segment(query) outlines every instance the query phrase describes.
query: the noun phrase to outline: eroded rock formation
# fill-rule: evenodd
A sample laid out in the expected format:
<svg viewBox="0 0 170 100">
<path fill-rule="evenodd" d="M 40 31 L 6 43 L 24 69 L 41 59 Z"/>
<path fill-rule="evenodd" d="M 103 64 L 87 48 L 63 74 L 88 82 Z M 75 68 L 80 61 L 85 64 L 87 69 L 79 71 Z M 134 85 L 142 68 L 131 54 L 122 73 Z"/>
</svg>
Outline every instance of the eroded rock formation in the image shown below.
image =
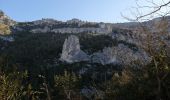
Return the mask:
<svg viewBox="0 0 170 100">
<path fill-rule="evenodd" d="M 83 61 L 87 61 L 89 60 L 89 56 L 84 52 L 80 49 L 79 38 L 76 36 L 72 35 L 68 37 L 65 41 L 63 47 L 62 54 L 60 60 L 63 61 L 70 63 Z"/>
<path fill-rule="evenodd" d="M 122 44 L 118 44 L 120 45 L 114 47 L 110 47 L 104 48 L 102 52 L 98 52 L 93 54 L 92 58 L 92 62 L 99 63 L 104 64 L 102 65 L 110 64 L 121 65 L 132 66 L 134 64 L 135 66 L 135 63 L 142 64 L 142 65 L 147 63 L 149 60 L 149 58 L 147 54 L 145 54 L 147 53 L 141 50 L 137 51 L 134 51 L 128 47 Z"/>
<path fill-rule="evenodd" d="M 141 49 L 140 49 L 136 51 L 133 50 L 127 46 L 126 46 L 122 44 L 117 45 L 119 46 L 111 47 L 105 47 L 102 51 L 96 52 L 91 55 L 88 56 L 87 54 L 80 49 L 80 46 L 78 37 L 72 35 L 66 39 L 64 43 L 63 48 L 62 54 L 60 59 L 63 61 L 70 63 L 78 62 L 83 61 L 88 61 L 92 63 L 99 63 L 103 65 L 111 64 L 116 65 L 133 66 L 133 65 L 135 66 L 137 62 L 137 65 L 141 65 L 149 63 L 150 59 L 146 52 Z"/>
</svg>

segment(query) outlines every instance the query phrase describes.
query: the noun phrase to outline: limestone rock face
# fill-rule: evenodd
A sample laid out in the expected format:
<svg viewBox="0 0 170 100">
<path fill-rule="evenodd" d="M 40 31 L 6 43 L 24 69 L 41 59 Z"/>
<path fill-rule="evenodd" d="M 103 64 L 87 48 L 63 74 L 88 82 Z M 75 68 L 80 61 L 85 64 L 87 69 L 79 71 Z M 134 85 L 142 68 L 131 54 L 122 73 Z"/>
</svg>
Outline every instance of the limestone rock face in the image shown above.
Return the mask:
<svg viewBox="0 0 170 100">
<path fill-rule="evenodd" d="M 76 34 L 81 33 L 85 33 L 83 32 L 90 33 L 96 33 L 100 35 L 101 34 L 107 34 L 111 32 L 107 29 L 103 28 L 57 28 L 59 29 L 55 29 L 51 30 L 51 32 L 58 33 L 62 33 L 63 34 L 68 33 L 72 34 L 70 33 L 78 33 Z"/>
<path fill-rule="evenodd" d="M 31 30 L 32 33 L 45 33 L 50 32 L 50 29 L 47 27 L 46 27 L 43 29 L 40 28 Z"/>
<path fill-rule="evenodd" d="M 0 35 L 4 35 L 9 34 L 11 33 L 10 26 L 13 26 L 15 23 L 15 21 L 11 20 L 8 16 L 4 14 L 4 12 L 0 10 Z"/>
<path fill-rule="evenodd" d="M 96 52 L 91 55 L 88 55 L 80 49 L 80 46 L 78 37 L 71 35 L 66 39 L 64 43 L 63 48 L 62 54 L 60 60 L 69 63 L 79 62 L 83 61 L 87 61 L 93 63 L 98 63 L 104 65 L 110 64 L 124 66 L 133 66 L 137 65 L 138 66 L 148 64 L 150 61 L 149 55 L 147 54 L 146 53 L 144 50 L 140 49 L 136 51 L 135 51 L 131 49 L 127 46 L 123 44 L 119 44 L 118 46 L 112 47 L 106 47 L 101 51 Z"/>
<path fill-rule="evenodd" d="M 78 33 L 76 34 L 86 33 L 90 33 L 94 35 L 98 35 L 102 34 L 108 35 L 106 34 L 112 33 L 112 24 L 106 23 L 102 23 L 90 22 L 84 21 L 77 19 L 75 19 L 69 20 L 65 22 L 52 19 L 41 19 L 43 20 L 38 20 L 30 22 L 25 22 L 19 23 L 13 26 L 12 28 L 14 32 L 27 31 L 34 33 L 46 33 L 50 32 L 55 33 L 61 33 L 63 34 L 68 33 L 73 34 Z"/>
<path fill-rule="evenodd" d="M 80 49 L 80 47 L 79 40 L 77 36 L 72 35 L 68 37 L 65 41 L 63 47 L 62 54 L 60 60 L 63 61 L 67 62 L 68 63 L 78 62 L 83 61 L 87 61 L 89 60 L 89 56 L 84 52 Z"/>
<path fill-rule="evenodd" d="M 108 48 L 104 48 L 102 52 L 99 52 L 95 53 L 91 56 L 93 64 L 94 63 L 101 63 L 102 65 L 111 64 L 117 64 L 118 63 L 117 58 L 115 54 L 115 52 L 113 52 L 113 48 L 109 47 Z"/>
<path fill-rule="evenodd" d="M 132 66 L 134 64 L 135 66 L 135 62 L 142 65 L 145 64 L 146 64 L 150 61 L 149 57 L 145 52 L 141 50 L 137 51 L 136 52 L 132 50 L 126 46 L 122 44 L 117 45 L 119 46 L 114 47 L 110 47 L 104 48 L 102 52 L 99 52 L 95 53 L 91 56 L 92 58 L 92 62 L 95 63 L 100 63 L 104 65 L 109 64 L 121 65 L 128 66 Z"/>
<path fill-rule="evenodd" d="M 9 26 L 13 26 L 16 22 L 11 19 L 11 18 L 6 15 L 5 14 L 4 12 L 0 10 L 0 24 L 8 25 Z"/>
<path fill-rule="evenodd" d="M 114 48 L 115 51 L 117 51 L 117 54 L 116 55 L 118 56 L 121 63 L 126 66 L 135 66 L 148 64 L 150 62 L 150 58 L 149 56 L 144 50 L 140 49 L 138 51 L 134 51 L 128 47 L 122 44 L 118 45 L 120 46 Z"/>
</svg>

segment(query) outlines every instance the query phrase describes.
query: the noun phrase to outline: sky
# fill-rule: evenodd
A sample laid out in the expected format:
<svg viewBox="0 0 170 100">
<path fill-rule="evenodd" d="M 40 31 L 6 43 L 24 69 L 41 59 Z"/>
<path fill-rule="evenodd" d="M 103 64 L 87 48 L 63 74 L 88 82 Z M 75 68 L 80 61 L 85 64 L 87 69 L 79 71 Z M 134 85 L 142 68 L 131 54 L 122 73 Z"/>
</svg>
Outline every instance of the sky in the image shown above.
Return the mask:
<svg viewBox="0 0 170 100">
<path fill-rule="evenodd" d="M 52 18 L 58 20 L 64 21 L 69 20 L 73 18 L 77 18 L 85 21 L 100 22 L 116 22 L 114 23 L 121 22 L 126 22 L 127 20 L 121 16 L 121 13 L 128 17 L 132 15 L 132 13 L 130 13 L 131 8 L 132 8 L 136 5 L 135 0 L 0 0 L 0 9 L 5 12 L 6 15 L 17 21 L 31 21 L 40 19 L 45 18 Z"/>
</svg>

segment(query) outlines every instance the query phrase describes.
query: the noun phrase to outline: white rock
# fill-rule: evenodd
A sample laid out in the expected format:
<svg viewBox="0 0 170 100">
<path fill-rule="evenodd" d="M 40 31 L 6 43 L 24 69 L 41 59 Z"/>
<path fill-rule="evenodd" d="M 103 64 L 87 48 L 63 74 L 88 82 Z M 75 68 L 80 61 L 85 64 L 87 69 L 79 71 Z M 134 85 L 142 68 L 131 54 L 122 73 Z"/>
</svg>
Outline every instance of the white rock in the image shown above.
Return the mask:
<svg viewBox="0 0 170 100">
<path fill-rule="evenodd" d="M 91 56 L 92 58 L 92 62 L 95 63 L 100 63 L 104 65 L 108 64 L 123 65 L 132 66 L 133 63 L 138 62 L 140 64 L 147 64 L 150 60 L 149 61 L 149 56 L 145 53 L 147 52 L 142 51 L 142 50 L 135 52 L 126 46 L 122 44 L 117 45 L 119 46 L 114 47 L 110 47 L 104 48 L 102 52 L 99 52 L 95 53 Z"/>
<path fill-rule="evenodd" d="M 119 46 L 111 47 L 106 47 L 101 51 L 94 53 L 93 54 L 89 56 L 84 52 L 80 49 L 80 46 L 78 37 L 72 35 L 66 39 L 64 43 L 63 48 L 62 54 L 60 60 L 69 63 L 79 62 L 84 61 L 90 61 L 91 59 L 91 63 L 99 63 L 103 65 L 111 64 L 115 65 L 132 66 L 136 65 L 141 65 L 148 64 L 150 61 L 150 59 L 148 55 L 144 50 L 140 49 L 138 51 L 134 51 L 127 46 L 126 46 L 122 44 L 117 45 Z"/>
<path fill-rule="evenodd" d="M 117 62 L 117 58 L 114 52 L 113 53 L 113 48 L 109 47 L 108 48 L 104 48 L 102 52 L 99 52 L 95 53 L 91 56 L 93 64 L 94 63 L 100 63 L 104 65 L 109 64 L 117 64 L 118 60 Z"/>
<path fill-rule="evenodd" d="M 84 52 L 80 49 L 80 47 L 79 40 L 77 36 L 72 35 L 68 37 L 65 41 L 63 47 L 62 54 L 60 59 L 61 61 L 65 61 L 69 63 L 78 62 L 84 61 L 88 61 L 89 60 L 89 56 Z"/>
</svg>

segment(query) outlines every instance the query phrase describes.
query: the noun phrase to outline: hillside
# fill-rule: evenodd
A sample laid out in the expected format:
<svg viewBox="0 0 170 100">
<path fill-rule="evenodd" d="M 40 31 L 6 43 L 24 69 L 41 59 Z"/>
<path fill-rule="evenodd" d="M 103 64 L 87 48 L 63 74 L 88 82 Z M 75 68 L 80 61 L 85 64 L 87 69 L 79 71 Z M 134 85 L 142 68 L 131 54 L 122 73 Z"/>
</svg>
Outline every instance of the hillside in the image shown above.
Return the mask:
<svg viewBox="0 0 170 100">
<path fill-rule="evenodd" d="M 153 55 L 145 48 L 148 42 L 147 40 L 148 36 L 145 32 L 141 31 L 140 24 L 135 22 L 127 23 L 107 23 L 99 22 L 101 23 L 83 21 L 76 19 L 69 20 L 65 22 L 52 19 L 45 19 L 28 22 L 16 22 L 9 18 L 1 10 L 0 21 L 0 73 L 5 76 L 0 77 L 0 81 L 5 80 L 9 83 L 0 84 L 1 88 L 8 84 L 4 90 L 0 91 L 0 98 L 1 96 L 1 92 L 10 90 L 7 96 L 15 98 L 19 97 L 22 100 L 48 100 L 71 100 L 143 100 L 155 100 L 155 90 L 157 85 L 155 75 Z M 155 55 L 159 61 L 158 65 L 164 66 L 169 66 L 170 53 L 170 38 L 169 29 L 166 34 L 156 34 L 162 32 L 156 27 L 151 27 L 160 21 L 161 18 L 157 18 L 143 23 L 150 31 L 150 36 L 154 39 L 150 43 L 157 55 Z M 160 68 L 160 76 L 164 75 L 164 72 L 168 72 L 163 80 L 166 87 L 162 86 L 166 90 L 165 94 L 162 94 L 162 97 L 170 99 L 169 96 L 170 90 L 169 81 L 169 69 Z M 164 41 L 160 46 L 158 39 L 160 38 Z M 162 50 L 166 50 L 166 55 L 162 56 L 158 55 L 164 53 Z M 169 17 L 166 17 L 168 24 L 169 26 Z M 78 99 L 68 99 L 70 98 L 80 98 Z M 14 91 L 13 87 L 18 88 Z M 163 47 L 162 44 L 166 44 Z M 167 61 L 162 63 L 161 61 Z"/>
<path fill-rule="evenodd" d="M 0 35 L 9 34 L 10 34 L 11 30 L 10 32 L 10 26 L 14 25 L 15 23 L 15 21 L 11 20 L 8 16 L 4 14 L 4 12 L 0 10 Z"/>
</svg>

